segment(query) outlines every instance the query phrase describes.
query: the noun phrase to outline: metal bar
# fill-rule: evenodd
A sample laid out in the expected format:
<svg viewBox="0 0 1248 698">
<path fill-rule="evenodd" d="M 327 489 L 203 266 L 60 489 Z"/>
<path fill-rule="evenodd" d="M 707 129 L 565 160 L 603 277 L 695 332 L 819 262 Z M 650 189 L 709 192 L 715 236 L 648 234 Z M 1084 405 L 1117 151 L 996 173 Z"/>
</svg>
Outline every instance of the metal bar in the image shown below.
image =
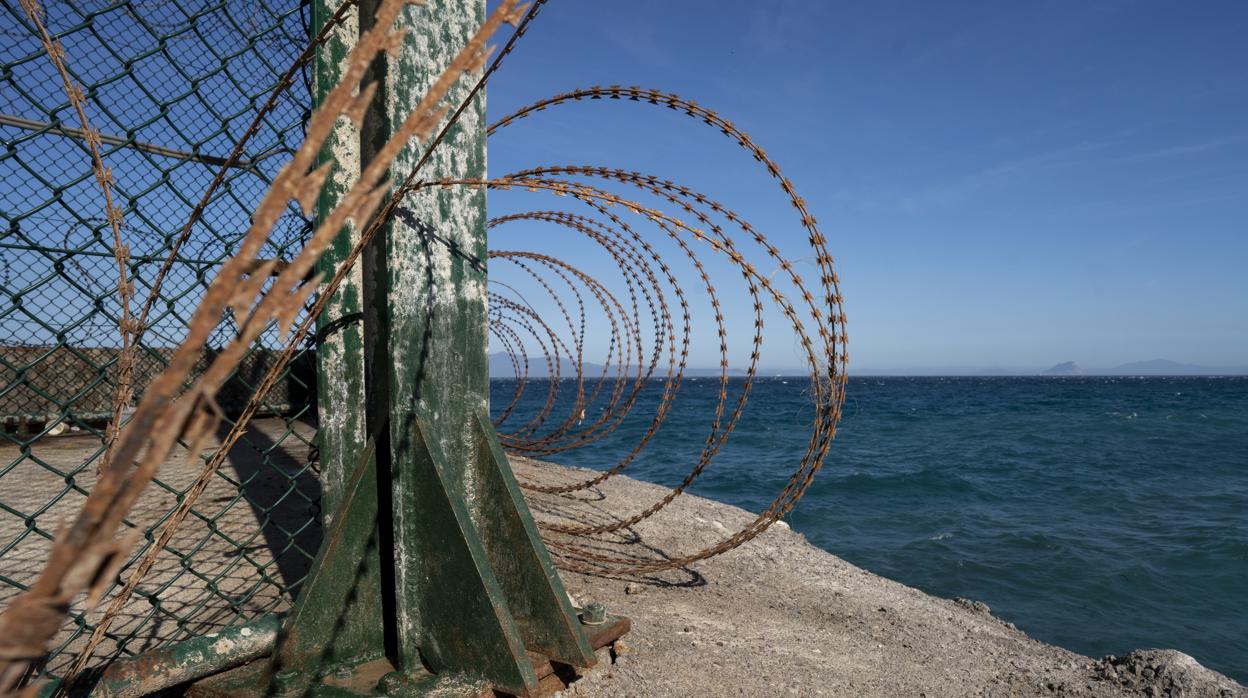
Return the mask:
<svg viewBox="0 0 1248 698">
<path fill-rule="evenodd" d="M 68 256 L 79 256 L 113 258 L 113 252 L 96 252 L 84 250 L 72 250 L 47 246 L 29 245 L 22 245 L 7 243 L 0 243 L 0 249 L 6 249 L 61 254 Z M 269 275 L 276 277 L 290 265 L 288 261 L 277 259 L 257 259 L 249 262 L 244 266 L 244 273 L 252 274 L 269 262 L 274 263 Z M 175 262 L 191 265 L 209 266 L 222 264 L 224 260 L 220 259 L 211 260 L 175 257 Z M 128 258 L 129 262 L 133 264 L 151 262 L 164 262 L 167 257 L 158 255 L 135 255 Z"/>
<path fill-rule="evenodd" d="M 426 663 L 437 672 L 460 672 L 488 679 L 498 689 L 517 694 L 537 692 L 536 676 L 524 653 L 526 645 L 579 667 L 592 664 L 592 652 L 572 619 L 572 611 L 534 526 L 524 526 L 527 509 L 501 452 L 490 453 L 491 430 L 483 435 L 480 414 L 488 409 L 487 235 L 485 190 L 481 186 L 420 189 L 401 198 L 386 233 L 384 264 L 365 275 L 384 283 L 386 354 L 376 363 L 389 369 L 390 449 L 395 545 L 399 668 L 406 671 Z M 407 7 L 398 24 L 410 26 L 407 47 L 386 59 L 383 132 L 388 132 L 419 102 L 434 79 L 485 19 L 485 0 L 431 0 L 423 7 Z M 424 152 L 415 143 L 399 155 L 392 168 L 394 181 L 404 181 L 421 160 L 420 179 L 486 176 L 485 93 L 473 93 L 471 82 L 460 82 L 449 92 L 448 101 L 467 103 L 439 148 Z"/>
<path fill-rule="evenodd" d="M 366 402 L 363 321 L 363 269 L 357 264 L 329 300 L 318 319 L 318 344 L 317 349 L 319 429 L 318 436 L 322 465 L 322 510 L 326 513 L 325 528 L 329 528 L 358 453 L 365 445 L 367 433 L 364 406 Z M 320 162 L 334 161 L 334 169 L 326 179 L 317 201 L 317 218 L 322 219 L 338 205 L 361 172 L 360 131 L 350 120 L 340 119 L 326 141 L 319 158 Z M 348 54 L 358 42 L 360 9 L 347 9 L 346 21 L 336 26 L 317 50 L 313 66 L 313 108 L 318 107 L 328 92 L 339 80 Z M 348 223 L 318 261 L 317 271 L 331 276 L 359 239 L 359 231 L 354 223 Z M 340 0 L 312 0 L 312 27 L 322 26 L 338 9 Z"/>
<path fill-rule="evenodd" d="M 271 614 L 242 625 L 231 627 L 216 633 L 201 636 L 142 653 L 136 656 L 113 661 L 102 673 L 91 689 L 91 695 L 106 698 L 138 698 L 236 667 L 269 654 L 274 647 L 283 618 L 281 614 Z M 54 680 L 42 685 L 39 698 L 50 697 L 58 692 L 59 682 Z"/>
<path fill-rule="evenodd" d="M 455 494 L 468 502 L 475 523 L 480 512 L 473 510 L 468 460 L 475 454 L 477 411 L 488 403 L 486 288 L 486 197 L 483 187 L 430 188 L 407 195 L 399 205 L 386 237 L 386 302 L 390 359 L 391 435 L 395 441 L 408 438 L 418 405 L 446 455 Z M 386 130 L 399 122 L 418 103 L 439 73 L 485 19 L 485 0 L 432 0 L 423 6 L 408 6 L 398 21 L 410 28 L 405 48 L 387 61 Z M 474 97 L 441 146 L 430 153 L 419 174 L 422 179 L 486 175 L 485 106 L 483 93 Z M 401 152 L 392 169 L 394 181 L 402 181 L 424 153 L 418 143 Z M 467 97 L 472 84 L 461 80 L 449 91 L 447 102 L 454 104 Z M 402 468 L 403 453 L 395 452 L 396 466 Z"/>
<path fill-rule="evenodd" d="M 508 601 L 526 648 L 572 666 L 587 667 L 594 663 L 593 652 L 579 624 L 564 587 L 554 567 L 496 435 L 487 411 L 483 409 L 476 415 L 477 453 L 470 462 L 475 466 L 478 500 L 483 506 L 483 524 L 478 528 L 490 564 Z"/>
<path fill-rule="evenodd" d="M 99 138 L 100 142 L 112 145 L 124 146 L 157 155 L 185 160 L 189 160 L 215 166 L 228 165 L 232 167 L 245 168 L 255 164 L 259 159 L 229 161 L 228 158 L 192 153 L 123 137 L 100 133 Z M 42 122 L 0 112 L 0 124 L 35 131 L 46 131 L 67 137 L 85 140 L 86 136 L 82 129 L 69 127 L 49 122 Z"/>
<path fill-rule="evenodd" d="M 369 438 L 341 491 L 335 511 L 326 513 L 327 525 L 325 539 L 314 564 L 311 578 L 301 593 L 276 656 L 279 665 L 301 670 L 289 681 L 288 688 L 301 693 L 320 675 L 338 666 L 356 664 L 363 658 L 381 655 L 380 618 L 380 591 L 374 578 L 376 571 L 360 563 L 377 555 L 378 500 L 373 438 Z"/>
<path fill-rule="evenodd" d="M 28 251 L 69 256 L 107 258 L 111 259 L 115 256 L 111 252 L 83 250 L 70 250 L 60 247 L 7 243 L 0 243 L 0 250 Z M 204 266 L 220 265 L 225 261 L 221 258 L 213 259 L 201 259 L 186 257 L 175 257 L 174 262 L 182 264 Z M 163 255 L 132 255 L 129 259 L 132 264 L 163 262 L 167 257 Z M 285 268 L 286 262 L 280 261 L 274 271 L 278 273 Z"/>
<path fill-rule="evenodd" d="M 311 673 L 338 665 L 351 665 L 383 653 L 387 626 L 378 520 L 380 516 L 374 435 L 384 433 L 385 424 L 368 428 L 364 323 L 364 271 L 357 263 L 330 298 L 318 318 L 317 369 L 318 432 L 325 538 L 309 589 L 302 592 L 288 629 L 290 640 L 280 653 L 287 666 L 299 665 Z M 317 199 L 317 218 L 322 220 L 337 206 L 360 175 L 363 164 L 359 128 L 348 119 L 339 119 L 319 154 L 318 161 L 335 163 Z M 316 50 L 313 66 L 312 102 L 318 108 L 327 93 L 339 82 L 350 51 L 359 43 L 361 14 L 372 17 L 372 8 L 362 13 L 358 6 L 345 10 L 344 20 L 333 27 Z M 319 260 L 316 270 L 330 277 L 344 261 L 361 236 L 354 221 L 342 229 Z M 339 10 L 340 0 L 313 0 L 311 28 L 321 27 Z"/>
</svg>

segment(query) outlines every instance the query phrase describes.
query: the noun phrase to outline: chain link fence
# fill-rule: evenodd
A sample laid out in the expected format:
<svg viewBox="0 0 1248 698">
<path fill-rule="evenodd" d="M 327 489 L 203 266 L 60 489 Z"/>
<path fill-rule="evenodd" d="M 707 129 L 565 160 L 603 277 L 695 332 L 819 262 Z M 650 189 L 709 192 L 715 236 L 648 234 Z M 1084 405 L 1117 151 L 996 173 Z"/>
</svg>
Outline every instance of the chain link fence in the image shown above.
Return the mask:
<svg viewBox="0 0 1248 698">
<path fill-rule="evenodd" d="M 100 132 L 102 160 L 114 175 L 114 202 L 125 213 L 121 233 L 129 248 L 128 273 L 140 306 L 160 283 L 138 347 L 132 382 L 136 396 L 162 370 L 210 279 L 247 230 L 251 213 L 287 156 L 299 145 L 310 106 L 307 69 L 300 76 L 306 86 L 286 90 L 199 216 L 161 283 L 155 280 L 192 212 L 276 83 L 307 45 L 309 9 L 294 0 L 46 0 L 44 23 L 64 47 L 68 71 L 83 90 L 89 124 Z M 122 310 L 111 228 L 82 129 L 36 30 L 17 3 L 5 3 L 0 17 L 0 336 L 0 608 L 38 577 L 57 527 L 72 519 L 95 481 L 117 384 Z M 320 544 L 314 357 L 309 345 L 266 398 L 262 411 L 183 526 L 93 655 L 90 666 L 249 620 L 289 606 Z M 132 550 L 132 561 L 145 552 L 154 532 L 180 500 L 215 444 L 210 441 L 198 453 L 181 453 L 167 464 L 126 523 L 146 541 Z M 228 427 L 274 359 L 278 335 L 272 327 L 217 398 Z M 60 677 L 94 629 L 90 615 L 73 614 L 41 673 Z M 310 231 L 310 222 L 291 206 L 261 255 L 267 259 L 290 260 Z M 215 330 L 209 353 L 237 331 L 228 315 Z"/>
</svg>

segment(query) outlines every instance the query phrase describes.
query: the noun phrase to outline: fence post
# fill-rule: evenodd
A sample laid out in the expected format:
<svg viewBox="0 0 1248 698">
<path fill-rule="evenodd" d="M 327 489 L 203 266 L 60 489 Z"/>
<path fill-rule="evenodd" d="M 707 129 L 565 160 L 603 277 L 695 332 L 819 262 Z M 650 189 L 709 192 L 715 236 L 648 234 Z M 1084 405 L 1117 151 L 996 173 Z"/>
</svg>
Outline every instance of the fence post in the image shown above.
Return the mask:
<svg viewBox="0 0 1248 698">
<path fill-rule="evenodd" d="M 529 650 L 578 667 L 592 664 L 592 651 L 543 545 L 488 419 L 485 192 L 481 188 L 423 189 L 405 197 L 363 258 L 362 273 L 341 289 L 325 319 L 318 353 L 322 467 L 325 495 L 325 541 L 275 654 L 279 691 L 308 686 L 336 666 L 361 665 L 384 655 L 392 666 L 379 685 L 386 691 L 422 691 L 431 668 L 436 676 L 461 675 L 521 696 L 538 691 L 538 677 Z M 410 29 L 401 52 L 378 61 L 370 77 L 379 83 L 379 100 L 358 135 L 345 126 L 326 148 L 340 167 L 330 178 L 321 204 L 333 204 L 357 169 L 419 101 L 434 80 L 485 18 L 485 0 L 435 0 L 405 8 L 398 21 Z M 484 93 L 477 95 L 421 169 L 420 179 L 486 176 Z M 347 24 L 317 55 L 317 89 L 331 85 L 337 63 L 353 43 L 351 33 L 366 30 L 374 3 L 362 1 L 357 25 Z M 391 167 L 391 181 L 401 182 L 423 155 L 423 144 L 412 143 Z M 475 76 L 468 76 L 447 95 L 451 105 L 466 100 Z M 329 264 L 339 259 L 355 231 L 344 230 Z M 326 15 L 330 0 L 317 0 L 316 13 Z"/>
<path fill-rule="evenodd" d="M 378 268 L 371 278 L 386 279 L 389 397 L 399 656 L 402 663 L 415 667 L 422 659 L 437 668 L 487 675 L 500 688 L 535 690 L 536 678 L 524 652 L 527 647 L 580 666 L 592 662 L 592 655 L 504 459 L 500 464 L 488 448 L 494 433 L 488 419 L 488 369 L 486 195 L 483 188 L 454 187 L 423 190 L 401 202 L 386 234 L 385 275 Z M 409 6 L 399 18 L 410 28 L 406 48 L 387 60 L 384 97 L 386 127 L 402 120 L 485 18 L 485 0 L 433 0 L 423 7 Z M 429 154 L 419 176 L 425 181 L 443 177 L 482 178 L 486 176 L 486 133 L 485 94 L 477 93 L 438 148 Z M 415 143 L 400 155 L 391 171 L 395 181 L 403 179 L 424 153 Z M 447 99 L 457 105 L 469 96 L 473 78 L 456 83 Z M 430 480 L 443 483 L 447 501 Z"/>
<path fill-rule="evenodd" d="M 420 491 L 409 475 L 415 466 L 414 423 L 419 413 L 425 432 L 444 456 L 450 490 L 465 503 L 475 522 L 481 514 L 467 495 L 471 488 L 466 467 L 473 437 L 470 421 L 475 411 L 487 405 L 485 290 L 485 192 L 474 188 L 429 189 L 403 200 L 386 232 L 385 260 L 373 278 L 385 279 L 386 324 L 389 377 L 395 542 L 399 559 L 396 568 L 401 655 L 418 646 L 423 625 L 419 600 L 424 590 L 423 569 L 408 556 L 428 532 L 415 498 Z M 418 101 L 438 74 L 484 18 L 485 0 L 436 0 L 424 6 L 408 6 L 399 19 L 410 28 L 404 51 L 386 64 L 383 139 Z M 479 94 L 421 169 L 421 180 L 444 176 L 483 177 L 485 172 L 484 96 Z M 422 149 L 412 145 L 397 158 L 391 177 L 401 181 L 420 159 Z M 469 78 L 458 82 L 447 97 L 448 104 L 458 104 L 470 90 Z"/>
</svg>

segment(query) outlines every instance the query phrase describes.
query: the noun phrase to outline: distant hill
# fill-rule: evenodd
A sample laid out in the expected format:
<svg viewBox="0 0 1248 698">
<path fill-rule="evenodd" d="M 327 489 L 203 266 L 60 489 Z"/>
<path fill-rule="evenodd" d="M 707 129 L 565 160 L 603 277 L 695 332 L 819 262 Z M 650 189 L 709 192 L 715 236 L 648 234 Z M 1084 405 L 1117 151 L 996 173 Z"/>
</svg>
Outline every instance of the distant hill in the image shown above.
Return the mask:
<svg viewBox="0 0 1248 698">
<path fill-rule="evenodd" d="M 513 378 L 516 372 L 511 355 L 501 352 L 489 355 L 489 376 L 496 378 Z M 551 373 L 545 356 L 530 356 L 528 360 L 528 377 L 546 377 Z M 561 376 L 575 376 L 575 364 L 565 357 L 560 357 L 558 371 Z M 587 372 L 601 372 L 603 366 L 595 364 L 586 364 L 582 369 Z M 521 367 L 523 370 L 523 359 L 517 357 L 517 361 L 521 363 Z"/>
<path fill-rule="evenodd" d="M 1248 367 L 1214 367 L 1180 363 L 1165 359 L 1150 360 L 1125 363 L 1111 368 L 1101 368 L 1083 369 L 1073 361 L 1063 362 L 1043 371 L 1040 375 L 1061 376 L 1088 375 L 1139 376 L 1221 375 L 1239 375 L 1248 374 Z"/>
<path fill-rule="evenodd" d="M 1057 364 L 1052 367 L 1041 372 L 1041 375 L 1052 376 L 1071 376 L 1084 375 L 1085 371 L 1076 363 L 1072 361 L 1068 361 Z"/>
<path fill-rule="evenodd" d="M 1036 369 L 1025 367 L 977 366 L 917 366 L 919 367 L 891 368 L 870 367 L 864 368 L 851 367 L 848 375 L 866 377 L 904 377 L 908 376 L 941 377 L 973 376 L 980 377 L 1017 376 L 1036 376 Z"/>
<path fill-rule="evenodd" d="M 1095 371 L 1100 375 L 1214 375 L 1243 374 L 1248 373 L 1248 367 L 1213 367 L 1179 363 L 1164 359 L 1151 360 L 1126 363 L 1110 369 L 1106 369 Z"/>
</svg>

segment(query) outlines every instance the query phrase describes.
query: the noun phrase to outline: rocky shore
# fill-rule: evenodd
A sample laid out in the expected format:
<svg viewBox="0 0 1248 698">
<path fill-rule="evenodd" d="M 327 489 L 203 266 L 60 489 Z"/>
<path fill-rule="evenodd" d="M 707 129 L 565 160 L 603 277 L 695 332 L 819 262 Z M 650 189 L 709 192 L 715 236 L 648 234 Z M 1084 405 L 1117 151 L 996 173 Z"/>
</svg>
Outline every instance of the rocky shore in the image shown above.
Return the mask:
<svg viewBox="0 0 1248 698">
<path fill-rule="evenodd" d="M 1115 696 L 1248 698 L 1248 689 L 1175 650 L 1142 650 L 1097 660 L 1031 639 L 1013 625 L 995 618 L 985 604 L 973 600 L 937 598 L 865 571 L 815 547 L 781 522 L 753 541 L 723 555 L 660 575 L 624 577 L 563 573 L 564 582 L 578 603 L 603 602 L 610 612 L 630 616 L 634 628 L 595 669 L 563 691 L 566 696 L 926 696 Z M 754 517 L 742 509 L 693 496 L 682 496 L 661 513 L 601 543 L 640 556 L 684 553 L 721 539 Z M 530 502 L 539 521 L 599 520 L 609 512 L 628 513 L 641 510 L 663 494 L 661 487 L 617 476 L 596 488 L 572 495 L 537 495 Z M 575 470 L 518 458 L 513 464 L 522 479 L 559 482 L 578 476 Z"/>
</svg>

